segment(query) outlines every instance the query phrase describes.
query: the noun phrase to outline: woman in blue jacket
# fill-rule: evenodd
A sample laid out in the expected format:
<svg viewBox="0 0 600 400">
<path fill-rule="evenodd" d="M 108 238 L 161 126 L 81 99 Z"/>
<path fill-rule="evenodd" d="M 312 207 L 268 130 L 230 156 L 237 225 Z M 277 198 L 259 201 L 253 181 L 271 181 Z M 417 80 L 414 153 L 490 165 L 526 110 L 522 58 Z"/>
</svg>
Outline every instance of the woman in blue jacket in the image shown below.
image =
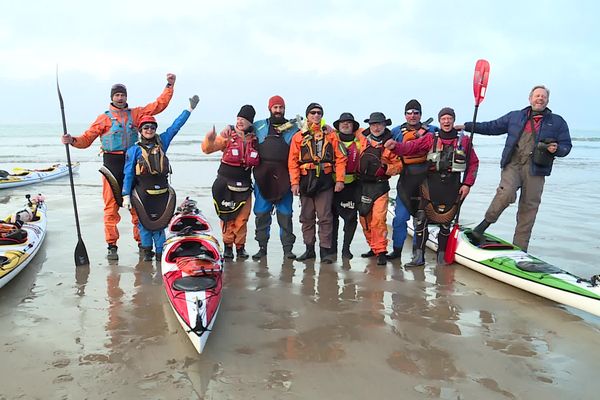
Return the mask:
<svg viewBox="0 0 600 400">
<path fill-rule="evenodd" d="M 157 123 L 154 117 L 149 115 L 141 117 L 139 124 L 140 140 L 133 146 L 128 149 L 124 168 L 123 199 L 123 207 L 129 208 L 133 205 L 139 217 L 139 227 L 142 247 L 144 251 L 144 261 L 151 261 L 154 255 L 153 244 L 156 251 L 156 259 L 160 260 L 165 239 L 164 229 L 168 224 L 175 210 L 176 198 L 174 190 L 170 187 L 168 179 L 171 169 L 166 153 L 171 141 L 185 123 L 193 110 L 199 102 L 199 97 L 196 95 L 189 99 L 191 108 L 183 111 L 168 129 L 163 133 L 156 135 Z"/>
</svg>

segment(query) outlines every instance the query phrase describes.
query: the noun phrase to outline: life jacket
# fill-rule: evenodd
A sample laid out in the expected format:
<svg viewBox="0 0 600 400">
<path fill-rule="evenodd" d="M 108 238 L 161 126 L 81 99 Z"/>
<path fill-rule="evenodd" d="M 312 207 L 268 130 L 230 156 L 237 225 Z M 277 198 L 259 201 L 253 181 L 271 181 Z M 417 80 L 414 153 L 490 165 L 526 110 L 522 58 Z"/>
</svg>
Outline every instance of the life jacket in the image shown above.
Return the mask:
<svg viewBox="0 0 600 400">
<path fill-rule="evenodd" d="M 381 160 L 384 148 L 383 145 L 387 139 L 392 137 L 388 130 L 382 134 L 381 140 L 375 140 L 370 134 L 366 138 L 367 145 L 360 155 L 359 166 L 359 173 L 361 180 L 368 182 L 372 182 L 388 180 L 390 176 L 376 177 L 376 172 L 382 165 Z"/>
<path fill-rule="evenodd" d="M 141 157 L 138 158 L 135 170 L 136 176 L 149 175 L 162 175 L 166 176 L 171 173 L 169 160 L 163 150 L 159 136 L 155 136 L 157 142 L 149 146 L 140 142 L 137 143 L 141 150 Z"/>
<path fill-rule="evenodd" d="M 417 139 L 421 137 L 427 133 L 427 131 L 424 127 L 420 126 L 417 129 L 409 128 L 407 124 L 403 124 L 401 127 L 402 138 L 402 142 L 408 142 Z M 403 163 L 408 165 L 425 163 L 427 160 L 427 156 L 425 153 L 424 155 L 404 156 L 401 157 Z"/>
<path fill-rule="evenodd" d="M 355 137 L 352 141 L 343 141 L 340 137 L 340 141 L 346 149 L 347 156 L 346 173 L 344 181 L 345 184 L 349 184 L 355 181 L 357 177 L 359 171 L 360 159 L 360 153 L 361 145 L 359 139 Z"/>
<path fill-rule="evenodd" d="M 257 150 L 257 140 L 255 135 L 251 135 L 243 137 L 235 133 L 229 140 L 226 148 L 223 154 L 221 161 L 223 163 L 231 166 L 249 168 L 257 166 L 260 160 L 259 154 Z"/>
<path fill-rule="evenodd" d="M 435 134 L 432 147 L 427 155 L 427 159 L 429 163 L 429 170 L 437 172 L 458 173 L 466 171 L 466 153 L 462 145 L 463 131 L 462 131 L 453 139 L 451 144 L 444 144 L 437 131 Z"/>
<path fill-rule="evenodd" d="M 328 134 L 324 133 L 321 128 L 316 132 L 307 131 L 302 133 L 303 136 L 301 141 L 299 159 L 300 167 L 304 175 L 309 170 L 315 169 L 318 177 L 322 169 L 325 174 L 329 174 L 333 171 L 335 159 L 334 152 L 334 148 Z"/>
<path fill-rule="evenodd" d="M 101 145 L 102 151 L 107 152 L 125 151 L 136 143 L 138 137 L 138 133 L 134 124 L 130 109 L 128 109 L 118 112 L 122 116 L 126 116 L 125 121 L 120 121 L 110 110 L 105 111 L 105 115 L 111 120 L 111 127 L 109 131 L 101 135 Z"/>
</svg>

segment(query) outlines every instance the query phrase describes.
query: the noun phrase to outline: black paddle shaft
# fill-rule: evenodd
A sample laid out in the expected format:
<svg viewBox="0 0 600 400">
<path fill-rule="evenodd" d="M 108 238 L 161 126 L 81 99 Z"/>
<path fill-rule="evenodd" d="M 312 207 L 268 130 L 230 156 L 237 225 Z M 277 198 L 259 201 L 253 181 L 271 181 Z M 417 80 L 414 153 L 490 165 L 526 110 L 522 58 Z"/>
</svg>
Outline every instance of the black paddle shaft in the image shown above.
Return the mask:
<svg viewBox="0 0 600 400">
<path fill-rule="evenodd" d="M 76 226 L 78 239 L 78 243 L 75 250 L 75 262 L 76 266 L 89 265 L 89 260 L 85 246 L 82 239 L 77 206 L 74 184 L 69 144 L 65 144 L 67 159 L 71 190 Z M 60 105 L 63 129 L 63 135 L 67 135 L 66 119 L 63 100 L 59 86 L 58 77 L 57 73 L 57 89 Z"/>
</svg>

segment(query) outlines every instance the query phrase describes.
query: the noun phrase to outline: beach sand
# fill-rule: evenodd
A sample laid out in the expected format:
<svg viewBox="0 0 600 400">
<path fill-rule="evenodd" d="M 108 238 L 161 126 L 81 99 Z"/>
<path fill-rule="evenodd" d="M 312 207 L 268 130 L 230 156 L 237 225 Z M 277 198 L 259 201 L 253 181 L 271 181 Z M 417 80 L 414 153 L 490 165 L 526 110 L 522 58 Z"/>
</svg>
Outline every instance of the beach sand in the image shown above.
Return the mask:
<svg viewBox="0 0 600 400">
<path fill-rule="evenodd" d="M 30 265 L 0 292 L 0 339 L 2 346 L 0 399 L 358 399 L 566 399 L 596 399 L 595 379 L 600 345 L 600 319 L 498 282 L 456 264 L 446 267 L 435 267 L 434 254 L 428 251 L 426 267 L 406 270 L 397 262 L 379 268 L 373 259 L 361 259 L 358 255 L 368 249 L 359 228 L 352 248 L 355 258 L 349 263 L 322 264 L 284 261 L 275 223 L 267 261 L 226 262 L 222 304 L 204 354 L 198 355 L 174 316 L 163 290 L 159 264 L 141 262 L 126 211 L 121 209 L 119 262 L 107 262 L 103 231 L 99 163 L 84 163 L 75 178 L 83 238 L 91 261 L 90 268 L 74 268 L 73 253 L 77 241 L 68 178 L 0 193 L 0 206 L 4 215 L 19 206 L 25 193 L 45 192 L 48 205 L 48 234 L 42 248 Z M 197 200 L 218 233 L 218 222 L 213 212 L 210 189 L 217 162 L 194 163 L 194 173 L 172 176 L 180 201 L 186 194 Z M 247 248 L 251 254 L 257 250 L 250 222 Z M 295 218 L 298 238 L 294 252 L 302 253 L 299 226 Z M 406 242 L 403 262 L 408 261 L 410 243 Z"/>
</svg>

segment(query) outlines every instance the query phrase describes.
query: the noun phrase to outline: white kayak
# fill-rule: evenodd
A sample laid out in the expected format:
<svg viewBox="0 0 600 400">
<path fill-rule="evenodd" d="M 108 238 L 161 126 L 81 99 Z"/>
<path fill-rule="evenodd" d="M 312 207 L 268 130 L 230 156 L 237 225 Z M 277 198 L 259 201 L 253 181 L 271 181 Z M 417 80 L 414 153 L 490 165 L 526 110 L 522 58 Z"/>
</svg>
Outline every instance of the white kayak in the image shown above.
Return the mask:
<svg viewBox="0 0 600 400">
<path fill-rule="evenodd" d="M 461 227 L 459 232 L 455 257 L 456 262 L 473 270 L 505 283 L 545 298 L 600 316 L 600 283 L 597 275 L 589 279 L 578 276 L 542 260 L 524 251 L 510 243 L 487 233 L 485 242 L 477 245 L 471 236 L 471 229 Z M 437 250 L 437 238 L 440 227 L 431 225 L 429 229 L 429 235 L 427 245 L 431 250 Z M 409 225 L 408 234 L 413 235 L 413 227 Z M 389 206 L 389 212 L 393 214 L 393 206 Z"/>
<path fill-rule="evenodd" d="M 68 165 L 59 163 L 46 168 L 38 169 L 14 168 L 12 172 L 4 171 L 0 171 L 0 189 L 11 188 L 22 186 L 63 177 L 68 175 Z M 79 169 L 79 163 L 72 163 L 72 171 L 75 172 Z"/>
<path fill-rule="evenodd" d="M 167 239 L 164 245 L 161 266 L 164 287 L 172 309 L 181 325 L 191 341 L 198 353 L 202 353 L 217 316 L 221 299 L 223 264 L 220 247 L 218 241 L 212 234 L 211 228 L 207 220 L 197 208 L 193 200 L 186 199 L 171 220 L 167 229 Z"/>
<path fill-rule="evenodd" d="M 5 285 L 22 271 L 30 262 L 40 248 L 45 237 L 47 221 L 46 216 L 46 204 L 41 196 L 37 196 L 33 201 L 29 201 L 24 210 L 19 210 L 3 221 L 13 221 L 11 222 L 0 222 L 0 288 Z M 27 215 L 31 221 L 26 222 L 21 225 L 20 221 L 16 222 L 16 214 L 22 216 Z"/>
</svg>

